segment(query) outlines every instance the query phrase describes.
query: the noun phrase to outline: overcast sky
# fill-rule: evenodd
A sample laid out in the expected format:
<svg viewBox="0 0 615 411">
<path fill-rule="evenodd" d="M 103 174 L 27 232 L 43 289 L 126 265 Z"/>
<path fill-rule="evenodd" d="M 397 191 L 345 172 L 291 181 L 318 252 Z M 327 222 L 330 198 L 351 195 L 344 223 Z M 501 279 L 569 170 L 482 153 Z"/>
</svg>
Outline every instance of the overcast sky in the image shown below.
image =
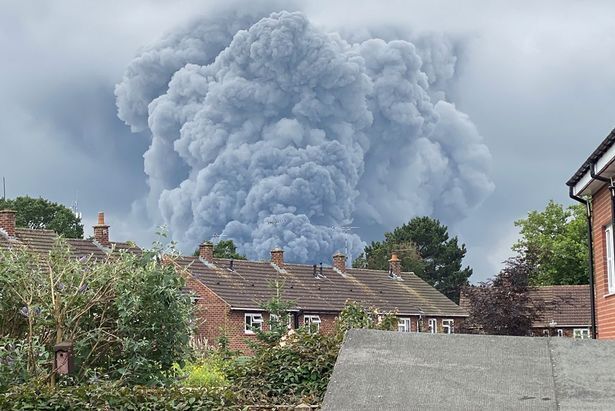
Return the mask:
<svg viewBox="0 0 615 411">
<path fill-rule="evenodd" d="M 448 98 L 473 121 L 492 154 L 493 193 L 465 219 L 450 229 L 468 245 L 467 263 L 474 268 L 473 282 L 495 275 L 517 235 L 512 221 L 525 216 L 529 210 L 543 208 L 549 199 L 569 203 L 565 182 L 615 125 L 615 3 L 594 1 L 492 2 L 445 1 L 417 2 L 405 1 L 313 1 L 304 6 L 304 12 L 317 26 L 354 29 L 375 25 L 405 28 L 414 32 L 440 32 L 462 42 L 457 69 Z M 100 2 L 79 0 L 54 2 L 0 0 L 0 174 L 7 179 L 7 197 L 21 195 L 40 196 L 69 205 L 77 200 L 86 225 L 90 227 L 98 210 L 106 211 L 114 238 L 150 242 L 134 204 L 148 194 L 142 156 L 151 142 L 145 133 L 135 134 L 117 117 L 114 90 L 128 64 L 141 48 L 158 40 L 163 34 L 209 10 L 208 1 L 162 1 Z"/>
</svg>

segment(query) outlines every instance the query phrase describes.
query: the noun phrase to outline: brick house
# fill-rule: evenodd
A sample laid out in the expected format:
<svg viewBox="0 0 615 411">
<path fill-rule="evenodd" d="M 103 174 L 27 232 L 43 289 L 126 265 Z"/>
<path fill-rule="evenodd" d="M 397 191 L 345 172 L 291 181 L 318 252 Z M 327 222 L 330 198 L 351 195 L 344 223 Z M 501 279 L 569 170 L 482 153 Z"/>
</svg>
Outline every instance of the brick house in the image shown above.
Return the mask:
<svg viewBox="0 0 615 411">
<path fill-rule="evenodd" d="M 201 320 L 198 331 L 199 337 L 213 344 L 224 334 L 229 340 L 231 349 L 247 350 L 246 340 L 255 338 L 252 327 L 267 328 L 269 314 L 261 309 L 261 303 L 273 296 L 272 282 L 277 280 L 283 284 L 283 298 L 294 303 L 289 329 L 308 324 L 321 332 L 330 332 L 334 329 L 337 316 L 349 300 L 385 311 L 396 311 L 399 319 L 399 331 L 412 332 L 453 333 L 467 315 L 464 310 L 414 274 L 402 272 L 399 260 L 394 254 L 390 261 L 391 271 L 347 268 L 346 257 L 340 253 L 334 254 L 331 266 L 292 264 L 285 262 L 283 249 L 271 250 L 271 261 L 255 261 L 220 259 L 213 257 L 213 244 L 205 243 L 200 246 L 198 257 L 181 257 L 176 261 L 187 275 L 187 283 L 195 295 L 195 303 Z"/>
<path fill-rule="evenodd" d="M 615 339 L 615 262 L 614 258 L 615 230 L 613 229 L 615 220 L 615 129 L 603 141 L 567 182 L 570 197 L 586 205 L 588 212 L 588 222 L 590 259 L 589 263 L 590 269 L 590 294 L 592 310 L 592 320 L 595 336 L 600 339 Z"/>
<path fill-rule="evenodd" d="M 29 249 L 34 252 L 45 254 L 51 250 L 58 236 L 54 231 L 45 229 L 35 229 L 16 227 L 15 220 L 16 212 L 12 210 L 0 210 L 0 248 L 6 248 L 16 246 L 25 246 Z M 112 250 L 122 250 L 137 251 L 139 248 L 130 243 L 109 241 L 109 225 L 105 224 L 104 213 L 100 212 L 98 215 L 98 222 L 93 228 L 94 236 L 90 239 L 65 239 L 75 257 L 80 257 L 86 255 L 91 255 L 96 258 L 103 258 Z"/>
</svg>

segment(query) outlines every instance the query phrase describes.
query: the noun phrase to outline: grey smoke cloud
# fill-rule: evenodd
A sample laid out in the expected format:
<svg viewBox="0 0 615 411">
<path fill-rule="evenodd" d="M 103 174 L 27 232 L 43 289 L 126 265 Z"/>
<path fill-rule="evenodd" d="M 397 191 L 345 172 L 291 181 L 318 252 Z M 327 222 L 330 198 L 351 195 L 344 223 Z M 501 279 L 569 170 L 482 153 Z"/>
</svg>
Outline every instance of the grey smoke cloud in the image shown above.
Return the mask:
<svg viewBox="0 0 615 411">
<path fill-rule="evenodd" d="M 175 240 L 187 250 L 218 232 L 234 240 L 250 258 L 265 258 L 273 246 L 284 246 L 290 261 L 312 261 L 327 259 L 335 250 L 347 248 L 354 257 L 363 249 L 363 239 L 371 239 L 416 215 L 431 215 L 451 224 L 460 220 L 495 188 L 489 176 L 491 156 L 473 122 L 446 99 L 446 86 L 455 74 L 455 47 L 449 40 L 436 35 L 385 41 L 378 38 L 360 39 L 315 27 L 303 13 L 278 12 L 271 14 L 272 9 L 225 13 L 198 20 L 145 50 L 129 66 L 121 83 L 116 88 L 118 115 L 135 131 L 149 129 L 153 140 L 143 159 L 150 189 L 147 205 L 152 217 L 166 221 Z M 350 225 L 361 227 L 358 233 L 346 232 L 338 227 Z"/>
</svg>

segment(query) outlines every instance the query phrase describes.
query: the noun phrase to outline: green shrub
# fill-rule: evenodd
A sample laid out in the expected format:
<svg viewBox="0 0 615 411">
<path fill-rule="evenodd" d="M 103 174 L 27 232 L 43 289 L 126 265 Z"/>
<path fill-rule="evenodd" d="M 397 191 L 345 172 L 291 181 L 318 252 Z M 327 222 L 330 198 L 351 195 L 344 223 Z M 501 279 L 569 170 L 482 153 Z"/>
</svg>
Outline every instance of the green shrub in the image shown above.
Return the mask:
<svg viewBox="0 0 615 411">
<path fill-rule="evenodd" d="M 100 384 L 58 388 L 54 389 L 48 386 L 32 386 L 28 385 L 16 386 L 0 396 L 0 409 L 9 411 L 26 410 L 147 410 L 219 410 L 233 408 L 234 400 L 233 394 L 228 389 L 201 389 L 174 387 L 146 387 L 140 386 L 128 387 L 111 384 Z"/>
<path fill-rule="evenodd" d="M 180 376 L 181 385 L 187 387 L 197 387 L 213 389 L 227 387 L 229 384 L 223 371 L 222 359 L 218 358 L 213 355 L 206 358 L 200 359 L 193 363 L 188 363 L 182 368 L 176 367 L 177 372 Z"/>
<path fill-rule="evenodd" d="M 24 383 L 31 380 L 39 380 L 43 379 L 47 376 L 43 371 L 50 362 L 50 358 L 44 346 L 35 338 L 31 343 L 32 351 L 28 341 L 8 338 L 0 338 L 0 392 L 2 392 L 11 386 Z M 30 362 L 28 358 L 31 353 L 34 358 Z M 33 361 L 37 366 L 33 367 L 29 366 Z"/>
</svg>

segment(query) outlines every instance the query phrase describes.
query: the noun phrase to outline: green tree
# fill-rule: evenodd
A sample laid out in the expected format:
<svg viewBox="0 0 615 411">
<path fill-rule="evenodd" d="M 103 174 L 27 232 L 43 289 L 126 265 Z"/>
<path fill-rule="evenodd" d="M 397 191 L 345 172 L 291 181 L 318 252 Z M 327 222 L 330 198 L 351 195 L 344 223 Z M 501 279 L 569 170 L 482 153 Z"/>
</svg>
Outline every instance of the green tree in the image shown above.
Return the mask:
<svg viewBox="0 0 615 411">
<path fill-rule="evenodd" d="M 449 237 L 448 228 L 437 220 L 429 217 L 415 217 L 410 222 L 384 234 L 385 240 L 381 242 L 373 242 L 365 248 L 363 255 L 354 262 L 352 266 L 376 269 L 388 269 L 388 260 L 392 252 L 396 252 L 401 260 L 402 270 L 413 272 L 455 302 L 459 301 L 460 288 L 468 284 L 468 279 L 472 273 L 472 269 L 467 266 L 462 268 L 462 261 L 466 253 L 465 244 L 460 245 L 457 237 Z"/>
<path fill-rule="evenodd" d="M 574 205 L 566 207 L 551 200 L 543 211 L 529 211 L 527 218 L 516 220 L 515 225 L 520 228 L 520 239 L 513 245 L 512 249 L 531 260 L 536 262 L 537 269 L 529 279 L 530 285 L 587 284 L 589 280 L 587 237 L 586 211 L 583 205 Z"/>
<path fill-rule="evenodd" d="M 37 229 L 49 229 L 67 238 L 83 238 L 83 227 L 80 217 L 76 216 L 74 212 L 63 205 L 46 200 L 42 198 L 33 198 L 25 196 L 12 199 L 0 199 L 0 209 L 11 209 L 16 211 L 16 226 Z"/>
<path fill-rule="evenodd" d="M 215 258 L 223 258 L 239 260 L 246 260 L 246 256 L 239 254 L 233 240 L 222 240 L 214 244 L 214 248 L 213 252 Z M 199 249 L 198 248 L 193 252 L 194 257 L 199 255 Z"/>
</svg>

